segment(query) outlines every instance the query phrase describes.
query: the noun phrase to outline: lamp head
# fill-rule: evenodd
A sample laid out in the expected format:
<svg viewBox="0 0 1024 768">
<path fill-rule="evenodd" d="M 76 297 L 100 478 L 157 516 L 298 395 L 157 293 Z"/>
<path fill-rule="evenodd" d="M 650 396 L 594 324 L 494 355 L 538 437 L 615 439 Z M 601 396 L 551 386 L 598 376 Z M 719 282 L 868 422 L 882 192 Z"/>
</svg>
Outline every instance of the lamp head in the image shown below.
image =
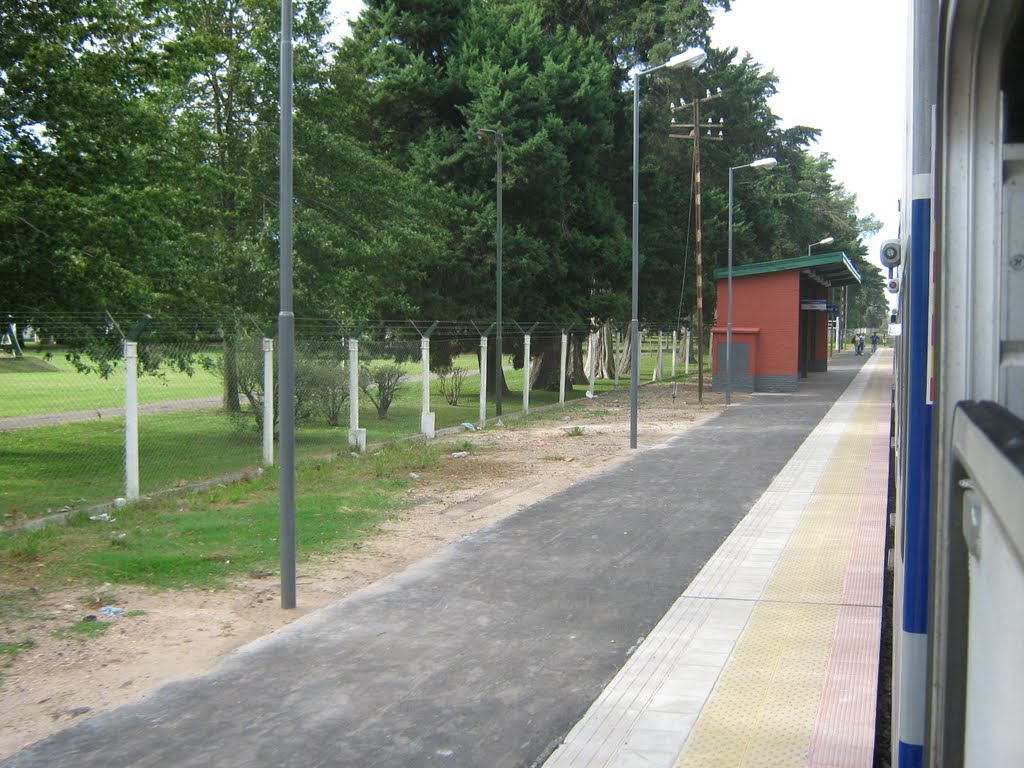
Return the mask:
<svg viewBox="0 0 1024 768">
<path fill-rule="evenodd" d="M 476 131 L 475 135 L 478 140 L 484 140 L 491 136 L 496 146 L 501 147 L 503 146 L 503 137 L 500 130 L 484 128 L 481 128 Z"/>
<path fill-rule="evenodd" d="M 830 235 L 815 244 L 818 245 L 828 245 L 834 243 L 835 240 L 833 236 Z"/>
<path fill-rule="evenodd" d="M 707 55 L 705 51 L 699 48 L 692 48 L 674 55 L 663 65 L 668 68 L 673 68 L 685 66 L 695 69 L 701 66 L 707 60 Z"/>
<path fill-rule="evenodd" d="M 767 170 L 773 168 L 777 165 L 777 160 L 773 157 L 769 157 L 765 158 L 761 158 L 751 162 L 748 167 Z"/>
</svg>

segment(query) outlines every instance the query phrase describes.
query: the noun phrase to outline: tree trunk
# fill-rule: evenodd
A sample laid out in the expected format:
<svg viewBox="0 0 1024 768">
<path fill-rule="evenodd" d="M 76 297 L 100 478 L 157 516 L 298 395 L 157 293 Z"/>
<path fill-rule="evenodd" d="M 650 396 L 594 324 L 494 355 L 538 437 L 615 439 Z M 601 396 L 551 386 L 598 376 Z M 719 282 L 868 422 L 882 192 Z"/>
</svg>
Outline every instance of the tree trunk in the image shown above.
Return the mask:
<svg viewBox="0 0 1024 768">
<path fill-rule="evenodd" d="M 618 365 L 619 376 L 625 376 L 631 373 L 631 363 L 632 339 L 631 332 L 626 332 L 623 337 Z"/>
<path fill-rule="evenodd" d="M 239 413 L 241 409 L 239 398 L 240 388 L 237 360 L 237 339 L 232 328 L 225 333 L 223 345 L 223 408 L 226 413 Z"/>
<path fill-rule="evenodd" d="M 531 390 L 559 391 L 561 340 L 559 336 L 531 339 L 533 363 L 531 381 Z"/>
<path fill-rule="evenodd" d="M 589 334 L 573 334 L 569 336 L 567 356 L 567 372 L 566 377 L 567 387 L 578 384 L 588 384 L 588 369 L 584 366 L 583 349 L 584 338 L 589 340 Z"/>
<path fill-rule="evenodd" d="M 532 355 L 534 359 L 531 389 L 536 390 L 558 391 L 560 383 L 560 368 L 561 340 L 560 336 L 537 339 L 534 349 L 537 351 Z M 584 366 L 583 347 L 583 338 L 589 338 L 588 334 L 578 335 L 569 335 L 567 347 L 566 376 L 566 387 L 588 383 L 588 369 Z"/>
<path fill-rule="evenodd" d="M 495 386 L 496 376 L 500 375 L 502 399 L 511 394 L 504 376 L 504 370 L 497 365 L 496 358 L 497 351 L 494 337 L 489 337 L 488 342 L 487 353 L 488 357 L 487 364 L 487 375 L 486 388 L 488 395 L 488 399 L 494 399 L 496 391 Z M 512 351 L 511 345 L 503 337 L 503 345 L 502 356 L 507 360 Z M 480 362 L 480 351 L 478 346 L 477 352 L 478 366 Z"/>
<path fill-rule="evenodd" d="M 595 379 L 613 379 L 615 370 L 615 332 L 610 323 L 606 323 L 599 328 L 597 334 L 595 356 Z M 590 350 L 588 342 L 587 349 L 587 354 L 584 361 L 586 373 L 590 372 Z"/>
</svg>

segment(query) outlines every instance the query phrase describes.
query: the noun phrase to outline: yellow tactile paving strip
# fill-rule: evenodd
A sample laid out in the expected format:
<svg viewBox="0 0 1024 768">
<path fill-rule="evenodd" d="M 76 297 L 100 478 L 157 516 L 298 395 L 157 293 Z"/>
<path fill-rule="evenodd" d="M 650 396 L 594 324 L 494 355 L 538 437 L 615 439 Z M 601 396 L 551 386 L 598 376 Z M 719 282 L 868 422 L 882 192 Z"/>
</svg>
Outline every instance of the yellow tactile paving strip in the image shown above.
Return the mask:
<svg viewBox="0 0 1024 768">
<path fill-rule="evenodd" d="M 864 480 L 863 472 L 878 420 L 878 407 L 887 394 L 884 377 L 873 376 L 846 427 L 834 453 L 721 674 L 676 761 L 676 768 L 763 766 L 803 766 L 807 760 L 842 598 L 844 577 L 849 564 Z"/>
<path fill-rule="evenodd" d="M 676 762 L 677 766 L 734 768 L 747 765 L 766 766 L 803 765 L 817 709 L 819 694 L 824 681 L 826 662 L 834 631 L 837 608 L 827 604 L 763 603 L 755 609 L 743 634 Z"/>
</svg>

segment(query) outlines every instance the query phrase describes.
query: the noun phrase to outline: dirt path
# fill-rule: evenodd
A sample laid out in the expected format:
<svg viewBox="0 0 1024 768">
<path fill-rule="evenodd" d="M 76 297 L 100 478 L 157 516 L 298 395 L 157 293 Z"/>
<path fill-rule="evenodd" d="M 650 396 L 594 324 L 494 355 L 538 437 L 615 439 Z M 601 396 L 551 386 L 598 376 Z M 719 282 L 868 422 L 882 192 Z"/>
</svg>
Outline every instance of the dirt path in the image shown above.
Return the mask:
<svg viewBox="0 0 1024 768">
<path fill-rule="evenodd" d="M 52 426 L 101 418 L 123 417 L 126 409 L 122 406 L 105 408 L 68 411 L 0 418 L 0 432 L 43 426 Z M 220 407 L 222 400 L 220 396 L 184 399 L 139 404 L 138 409 L 139 414 L 148 414 L 167 413 Z M 401 378 L 403 382 L 416 383 L 422 382 L 422 373 Z M 244 397 L 239 400 L 244 405 Z M 435 373 L 431 378 L 437 378 Z"/>
<path fill-rule="evenodd" d="M 125 407 L 108 408 L 81 410 L 11 417 L 0 419 L 0 432 L 42 426 L 49 426 L 90 420 L 99 418 L 124 417 Z M 221 397 L 207 397 L 142 404 L 138 408 L 138 412 L 144 414 L 163 413 L 219 407 L 221 401 Z"/>
<path fill-rule="evenodd" d="M 51 633 L 97 610 L 85 600 L 81 588 L 42 597 L 31 618 L 3 617 L 1 640 L 12 643 L 31 636 L 36 642 L 5 669 L 0 706 L 0 759 L 41 738 L 143 695 L 160 684 L 208 671 L 234 649 L 403 568 L 434 551 L 629 457 L 629 393 L 624 391 L 578 402 L 561 418 L 517 423 L 437 439 L 454 443 L 470 439 L 475 445 L 468 457 L 444 459 L 437 467 L 424 471 L 409 492 L 411 505 L 385 526 L 382 535 L 352 552 L 319 559 L 298 568 L 298 610 L 280 610 L 277 577 L 244 580 L 231 590 L 162 592 L 126 587 L 108 587 L 122 612 L 105 635 L 89 640 L 57 639 Z M 717 413 L 722 408 L 722 396 L 705 391 L 704 404 L 698 406 L 695 385 L 680 385 L 674 398 L 672 384 L 641 388 L 638 447 L 647 449 Z"/>
</svg>

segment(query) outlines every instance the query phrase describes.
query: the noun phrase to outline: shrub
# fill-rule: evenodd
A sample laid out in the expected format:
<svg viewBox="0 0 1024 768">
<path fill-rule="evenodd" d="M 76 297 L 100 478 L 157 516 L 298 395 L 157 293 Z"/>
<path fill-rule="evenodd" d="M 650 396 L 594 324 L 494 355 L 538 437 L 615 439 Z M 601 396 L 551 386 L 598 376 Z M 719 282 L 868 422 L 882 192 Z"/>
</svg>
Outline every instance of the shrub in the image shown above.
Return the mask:
<svg viewBox="0 0 1024 768">
<path fill-rule="evenodd" d="M 456 406 L 460 400 L 463 385 L 468 372 L 465 368 L 454 368 L 450 366 L 445 366 L 437 371 L 440 389 L 447 403 L 452 406 Z"/>
<path fill-rule="evenodd" d="M 321 357 L 306 356 L 296 359 L 295 377 L 296 419 L 298 422 L 319 420 L 322 416 L 328 426 L 337 427 L 349 394 L 347 374 L 347 366 L 339 360 Z"/>
<path fill-rule="evenodd" d="M 393 363 L 383 363 L 375 366 L 363 368 L 360 375 L 360 387 L 375 406 L 379 419 L 386 419 L 388 411 L 401 386 L 401 382 L 404 372 L 400 365 Z"/>
<path fill-rule="evenodd" d="M 325 350 L 321 345 L 298 343 L 295 350 L 295 423 L 323 422 L 332 427 L 338 426 L 349 394 L 347 365 L 332 349 Z M 242 418 L 253 418 L 257 429 L 262 430 L 264 412 L 263 355 L 259 339 L 238 345 L 236 352 L 237 383 L 239 391 L 250 407 L 241 414 Z M 278 382 L 275 371 L 275 392 L 271 394 L 276 403 Z M 278 408 L 275 408 L 275 420 L 279 418 Z"/>
</svg>

